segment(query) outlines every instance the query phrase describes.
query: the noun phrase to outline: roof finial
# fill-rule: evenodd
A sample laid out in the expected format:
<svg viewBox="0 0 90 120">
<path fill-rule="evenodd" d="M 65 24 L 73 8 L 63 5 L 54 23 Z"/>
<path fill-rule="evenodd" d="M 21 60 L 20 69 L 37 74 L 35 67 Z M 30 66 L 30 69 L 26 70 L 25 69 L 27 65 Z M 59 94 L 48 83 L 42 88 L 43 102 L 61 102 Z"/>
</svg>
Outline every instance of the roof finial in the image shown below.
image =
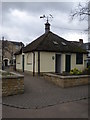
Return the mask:
<svg viewBox="0 0 90 120">
<path fill-rule="evenodd" d="M 43 15 L 44 16 L 40 16 L 40 18 L 46 19 L 47 22 L 45 24 L 45 33 L 49 32 L 50 30 L 49 18 L 50 19 L 54 18 L 53 17 L 50 13 L 49 16 Z"/>
<path fill-rule="evenodd" d="M 47 24 L 49 20 L 48 19 L 48 15 L 47 18 Z"/>
</svg>

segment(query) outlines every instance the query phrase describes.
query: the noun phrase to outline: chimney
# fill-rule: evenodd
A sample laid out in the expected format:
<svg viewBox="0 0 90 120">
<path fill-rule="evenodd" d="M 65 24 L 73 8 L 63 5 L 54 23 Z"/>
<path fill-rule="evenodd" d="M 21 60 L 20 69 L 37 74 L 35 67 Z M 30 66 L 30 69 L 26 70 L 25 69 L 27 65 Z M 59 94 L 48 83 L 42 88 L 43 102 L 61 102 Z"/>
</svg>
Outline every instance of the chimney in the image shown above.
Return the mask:
<svg viewBox="0 0 90 120">
<path fill-rule="evenodd" d="M 83 43 L 83 39 L 79 39 L 79 41 L 82 45 Z"/>
<path fill-rule="evenodd" d="M 50 30 L 50 24 L 48 23 L 48 19 L 46 24 L 45 22 L 45 33 L 49 32 Z"/>
</svg>

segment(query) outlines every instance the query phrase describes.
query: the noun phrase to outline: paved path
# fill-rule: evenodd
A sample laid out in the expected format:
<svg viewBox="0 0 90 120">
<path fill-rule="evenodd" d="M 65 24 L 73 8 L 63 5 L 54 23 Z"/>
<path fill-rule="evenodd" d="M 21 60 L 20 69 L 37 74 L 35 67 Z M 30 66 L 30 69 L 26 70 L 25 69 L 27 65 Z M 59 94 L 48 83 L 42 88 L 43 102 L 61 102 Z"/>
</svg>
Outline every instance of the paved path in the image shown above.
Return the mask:
<svg viewBox="0 0 90 120">
<path fill-rule="evenodd" d="M 86 98 L 88 98 L 88 86 L 81 86 L 70 88 L 64 88 L 64 89 L 52 84 L 52 83 L 49 82 L 43 79 L 45 78 L 36 76 L 34 77 L 28 74 L 24 74 L 25 76 L 25 81 L 24 79 L 25 85 L 25 90 L 24 94 L 16 95 L 7 97 L 3 97 L 3 104 L 6 105 L 12 106 L 18 108 L 22 108 L 26 109 L 33 108 L 33 109 L 37 108 L 41 108 L 51 106 L 58 104 L 67 102 L 80 100 Z"/>
<path fill-rule="evenodd" d="M 77 118 L 75 119 L 80 118 L 88 118 L 88 101 L 86 98 L 85 100 L 81 100 L 72 102 L 65 103 L 52 106 L 46 107 L 47 108 L 35 109 L 23 109 L 15 108 L 7 106 L 4 106 L 3 104 L 3 113 L 2 111 L 3 118 Z"/>
</svg>

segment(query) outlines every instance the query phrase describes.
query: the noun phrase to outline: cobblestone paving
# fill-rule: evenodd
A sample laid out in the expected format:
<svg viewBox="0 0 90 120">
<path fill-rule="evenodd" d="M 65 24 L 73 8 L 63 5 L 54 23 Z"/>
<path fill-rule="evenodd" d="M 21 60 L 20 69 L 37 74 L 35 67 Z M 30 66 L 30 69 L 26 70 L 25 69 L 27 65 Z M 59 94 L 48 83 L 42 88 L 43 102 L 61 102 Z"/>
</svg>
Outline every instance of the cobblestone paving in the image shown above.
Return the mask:
<svg viewBox="0 0 90 120">
<path fill-rule="evenodd" d="M 34 77 L 30 75 L 26 74 L 24 74 L 25 76 L 24 80 L 25 86 L 25 90 L 24 94 L 17 95 L 5 97 L 4 96 L 2 101 L 4 105 L 8 105 L 10 106 L 26 109 L 31 108 L 35 109 L 33 108 L 41 108 L 49 106 L 52 106 L 56 104 L 61 103 L 67 102 L 81 100 L 79 99 L 84 99 L 88 98 L 88 86 L 86 85 L 87 86 L 82 86 L 67 88 L 61 88 L 43 79 L 45 78 L 37 76 Z"/>
</svg>

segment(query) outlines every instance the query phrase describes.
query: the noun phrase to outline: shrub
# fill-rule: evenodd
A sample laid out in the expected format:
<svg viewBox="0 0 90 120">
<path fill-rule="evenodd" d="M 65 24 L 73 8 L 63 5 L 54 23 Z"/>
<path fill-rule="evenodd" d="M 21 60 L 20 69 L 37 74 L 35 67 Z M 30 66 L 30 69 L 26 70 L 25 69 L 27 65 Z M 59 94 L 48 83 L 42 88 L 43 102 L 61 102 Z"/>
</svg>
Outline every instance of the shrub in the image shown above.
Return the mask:
<svg viewBox="0 0 90 120">
<path fill-rule="evenodd" d="M 85 74 L 89 75 L 90 73 L 90 66 L 81 72 L 84 74 Z"/>
<path fill-rule="evenodd" d="M 78 75 L 82 74 L 82 71 L 77 69 L 78 68 L 75 68 L 71 70 L 70 73 L 70 74 L 74 75 Z"/>
</svg>

